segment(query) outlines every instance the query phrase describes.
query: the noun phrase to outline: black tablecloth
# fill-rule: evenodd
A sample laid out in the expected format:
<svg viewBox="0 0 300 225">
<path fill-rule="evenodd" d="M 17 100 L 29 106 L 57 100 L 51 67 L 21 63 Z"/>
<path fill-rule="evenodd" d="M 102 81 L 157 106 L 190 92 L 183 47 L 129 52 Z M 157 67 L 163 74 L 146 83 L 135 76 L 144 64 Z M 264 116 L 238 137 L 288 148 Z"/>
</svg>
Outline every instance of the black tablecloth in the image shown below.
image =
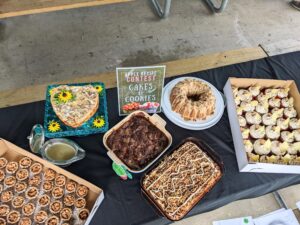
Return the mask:
<svg viewBox="0 0 300 225">
<path fill-rule="evenodd" d="M 102 143 L 102 134 L 92 136 L 70 138 L 77 142 L 88 152 L 85 159 L 70 166 L 68 170 L 104 189 L 105 197 L 91 224 L 105 225 L 166 224 L 171 223 L 159 215 L 156 211 L 144 198 L 141 193 L 139 184 L 141 175 L 135 175 L 133 180 L 122 181 L 116 176 L 111 168 L 111 161 L 106 155 L 106 151 Z M 173 144 L 170 149 L 187 137 L 197 137 L 207 142 L 221 157 L 225 166 L 225 175 L 215 187 L 189 214 L 190 216 L 214 209 L 236 200 L 240 199 L 256 197 L 290 185 L 300 183 L 300 175 L 239 173 L 228 118 L 226 111 L 218 124 L 211 128 L 203 131 L 192 131 L 183 129 L 168 121 L 164 115 L 160 114 L 167 122 L 167 129 L 173 136 Z M 195 76 L 206 80 L 214 85 L 221 91 L 229 77 L 267 78 L 272 79 L 294 79 L 300 86 L 300 52 L 299 52 L 238 64 L 196 73 L 188 74 L 190 76 Z M 0 109 L 0 137 L 12 142 L 25 149 L 30 149 L 26 138 L 34 124 L 43 123 L 44 109 L 44 101 L 7 108 Z M 117 89 L 109 89 L 107 93 L 109 120 L 110 127 L 122 119 L 118 115 L 117 104 Z M 170 80 L 176 78 L 165 79 L 167 84 Z"/>
</svg>

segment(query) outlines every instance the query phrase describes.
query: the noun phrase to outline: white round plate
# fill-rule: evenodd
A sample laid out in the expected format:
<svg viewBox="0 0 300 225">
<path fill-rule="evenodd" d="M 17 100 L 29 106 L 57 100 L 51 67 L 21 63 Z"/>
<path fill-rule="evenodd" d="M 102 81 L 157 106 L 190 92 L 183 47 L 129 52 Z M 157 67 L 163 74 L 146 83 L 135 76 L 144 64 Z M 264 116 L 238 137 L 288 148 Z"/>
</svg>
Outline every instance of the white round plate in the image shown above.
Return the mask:
<svg viewBox="0 0 300 225">
<path fill-rule="evenodd" d="M 191 130 L 202 130 L 207 129 L 211 127 L 217 123 L 221 118 L 223 114 L 224 110 L 224 102 L 223 98 L 221 94 L 213 85 L 206 81 L 199 78 L 193 77 L 181 77 L 170 82 L 164 87 L 162 99 L 162 107 L 163 111 L 167 118 L 175 124 L 181 127 Z M 172 110 L 169 98 L 170 98 L 170 94 L 174 86 L 179 82 L 186 79 L 195 79 L 203 82 L 207 84 L 211 89 L 216 98 L 216 109 L 213 115 L 212 115 L 205 120 L 189 121 L 184 120 L 179 114 L 173 111 Z"/>
</svg>

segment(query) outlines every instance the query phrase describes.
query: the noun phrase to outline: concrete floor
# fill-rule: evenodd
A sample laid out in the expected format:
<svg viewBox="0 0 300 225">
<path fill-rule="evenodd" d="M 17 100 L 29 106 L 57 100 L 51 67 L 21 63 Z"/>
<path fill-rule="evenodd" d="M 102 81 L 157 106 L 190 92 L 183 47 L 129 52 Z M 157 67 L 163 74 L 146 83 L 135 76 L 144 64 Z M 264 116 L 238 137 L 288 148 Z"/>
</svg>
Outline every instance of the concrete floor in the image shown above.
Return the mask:
<svg viewBox="0 0 300 225">
<path fill-rule="evenodd" d="M 76 76 L 90 75 L 101 72 L 114 70 L 116 66 L 134 66 L 147 65 L 160 62 L 246 47 L 258 46 L 260 44 L 277 52 L 284 45 L 300 46 L 300 13 L 289 6 L 286 0 L 250 0 L 230 1 L 228 7 L 224 13 L 215 15 L 210 13 L 205 4 L 200 0 L 191 0 L 187 1 L 173 0 L 170 18 L 160 21 L 152 12 L 147 0 L 137 0 L 130 3 L 112 5 L 55 12 L 11 18 L 0 21 L 0 91 L 15 88 L 52 81 L 63 80 Z"/>
<path fill-rule="evenodd" d="M 300 49 L 300 13 L 289 6 L 287 0 L 248 0 L 230 1 L 225 13 L 213 15 L 209 11 L 201 0 L 173 0 L 170 18 L 160 21 L 152 12 L 146 0 L 137 0 L 130 3 L 78 9 L 12 18 L 0 21 L 0 91 L 53 81 L 65 80 L 74 77 L 95 74 L 101 72 L 114 70 L 116 66 L 135 66 L 148 65 L 156 63 L 246 47 L 254 47 L 260 44 L 271 55 L 285 52 Z M 279 208 L 271 194 L 257 199 L 239 201 L 214 211 L 180 221 L 178 225 L 192 224 L 211 225 L 213 220 L 249 215 L 258 216 Z M 282 191 L 283 196 L 287 199 L 290 207 L 295 207 L 295 202 L 300 200 L 298 193 L 299 185 Z"/>
</svg>

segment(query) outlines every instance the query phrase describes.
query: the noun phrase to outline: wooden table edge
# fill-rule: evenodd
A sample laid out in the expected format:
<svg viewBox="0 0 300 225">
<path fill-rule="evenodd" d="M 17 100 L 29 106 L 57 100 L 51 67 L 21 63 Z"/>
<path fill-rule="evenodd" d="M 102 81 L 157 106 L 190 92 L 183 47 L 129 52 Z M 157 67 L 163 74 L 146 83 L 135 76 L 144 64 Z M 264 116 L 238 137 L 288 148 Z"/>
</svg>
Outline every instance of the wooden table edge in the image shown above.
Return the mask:
<svg viewBox="0 0 300 225">
<path fill-rule="evenodd" d="M 220 67 L 244 62 L 263 58 L 268 57 L 261 47 L 256 47 L 254 48 L 246 48 L 222 52 L 199 56 L 191 58 L 175 60 L 176 61 L 163 62 L 159 65 L 166 65 L 166 77 L 170 77 L 179 75 L 206 70 Z M 29 86 L 15 89 L 0 91 L 0 108 L 33 102 L 43 100 L 45 99 L 45 91 L 47 86 L 51 84 L 64 83 L 70 83 L 93 82 L 100 81 L 104 82 L 107 88 L 112 88 L 116 87 L 116 78 L 115 71 L 111 72 L 107 72 L 94 75 L 77 77 L 71 79 L 58 81 L 59 82 L 51 82 L 44 84 Z"/>
</svg>

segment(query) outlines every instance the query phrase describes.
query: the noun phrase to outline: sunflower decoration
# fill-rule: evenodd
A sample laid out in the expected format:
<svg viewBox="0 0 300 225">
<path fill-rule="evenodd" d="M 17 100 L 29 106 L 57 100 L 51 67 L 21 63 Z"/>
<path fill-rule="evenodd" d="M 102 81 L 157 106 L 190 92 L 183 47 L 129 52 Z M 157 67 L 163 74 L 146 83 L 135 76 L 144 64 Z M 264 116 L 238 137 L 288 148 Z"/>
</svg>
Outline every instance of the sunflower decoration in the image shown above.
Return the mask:
<svg viewBox="0 0 300 225">
<path fill-rule="evenodd" d="M 105 125 L 105 121 L 103 117 L 103 116 L 99 117 L 96 117 L 93 122 L 93 126 L 97 128 L 100 128 L 104 126 Z"/>
<path fill-rule="evenodd" d="M 58 94 L 58 99 L 60 102 L 64 102 L 65 103 L 71 100 L 72 98 L 73 100 L 73 95 L 70 91 L 64 90 L 62 91 Z"/>
<path fill-rule="evenodd" d="M 48 126 L 48 130 L 51 132 L 56 132 L 60 130 L 61 129 L 60 124 L 56 121 L 53 120 L 49 122 Z"/>
<path fill-rule="evenodd" d="M 95 88 L 98 92 L 99 94 L 103 91 L 103 87 L 100 85 L 96 85 Z"/>
<path fill-rule="evenodd" d="M 53 88 L 49 90 L 49 95 L 52 96 L 54 88 L 53 90 Z"/>
</svg>

